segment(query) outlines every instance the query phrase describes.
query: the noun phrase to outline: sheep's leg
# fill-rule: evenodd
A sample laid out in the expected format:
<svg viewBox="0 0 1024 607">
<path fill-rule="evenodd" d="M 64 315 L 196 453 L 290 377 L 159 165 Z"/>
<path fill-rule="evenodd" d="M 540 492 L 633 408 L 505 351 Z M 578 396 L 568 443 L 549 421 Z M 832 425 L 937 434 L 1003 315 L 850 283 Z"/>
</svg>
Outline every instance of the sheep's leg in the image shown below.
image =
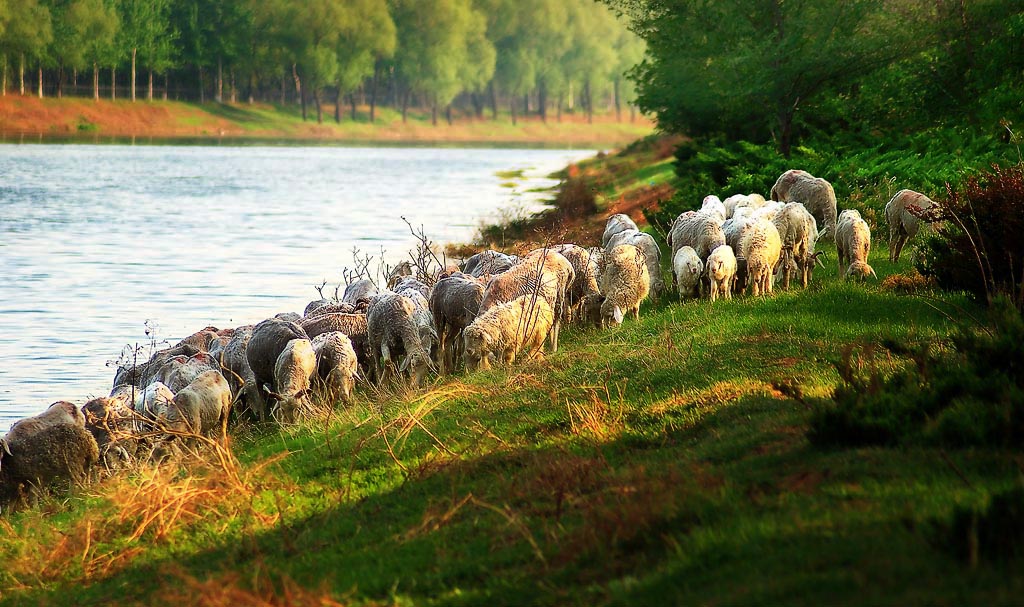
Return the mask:
<svg viewBox="0 0 1024 607">
<path fill-rule="evenodd" d="M 639 316 L 640 306 L 638 303 L 637 306 L 633 308 L 634 319 L 639 322 Z"/>
<path fill-rule="evenodd" d="M 552 353 L 557 352 L 559 329 L 560 331 L 560 320 L 556 317 L 552 325 L 550 335 L 551 351 Z"/>
</svg>

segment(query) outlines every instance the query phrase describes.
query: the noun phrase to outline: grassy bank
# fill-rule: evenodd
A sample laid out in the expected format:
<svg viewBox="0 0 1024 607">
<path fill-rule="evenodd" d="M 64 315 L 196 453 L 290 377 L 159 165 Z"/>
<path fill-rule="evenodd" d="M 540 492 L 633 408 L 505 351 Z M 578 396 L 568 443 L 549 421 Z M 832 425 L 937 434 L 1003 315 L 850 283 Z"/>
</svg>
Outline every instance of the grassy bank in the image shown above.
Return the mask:
<svg viewBox="0 0 1024 607">
<path fill-rule="evenodd" d="M 644 307 L 640 320 L 611 331 L 567 329 L 559 352 L 525 366 L 436 380 L 426 390 L 363 392 L 356 403 L 294 428 L 245 429 L 234 436 L 233 459 L 210 456 L 185 472 L 169 466 L 109 480 L 0 520 L 0 596 L 9 604 L 429 604 L 548 605 L 738 603 L 835 604 L 1014 604 L 1024 589 L 1024 573 L 1013 563 L 964 563 L 947 550 L 943 524 L 957 506 L 981 504 L 992 493 L 1013 486 L 1021 475 L 1020 453 L 992 449 L 870 448 L 835 450 L 812 447 L 805 436 L 814 399 L 828 396 L 840 379 L 836 367 L 856 344 L 875 345 L 891 338 L 945 340 L 963 312 L 981 313 L 963 297 L 927 292 L 915 297 L 890 290 L 888 277 L 910 271 L 910 261 L 891 264 L 878 229 L 870 261 L 881 280 L 863 285 L 838 280 L 834 265 L 817 272 L 810 288 L 763 297 L 683 304 L 666 300 Z M 559 222 L 558 210 L 523 230 L 592 230 L 606 212 L 642 199 L 651 204 L 671 189 L 663 151 L 651 145 L 572 169 L 599 196 L 597 214 Z M 898 356 L 882 356 L 873 363 L 885 371 L 903 363 Z"/>
<path fill-rule="evenodd" d="M 339 124 L 333 121 L 333 106 L 325 114 L 323 123 L 317 123 L 314 113 L 304 122 L 297 107 L 259 104 L 198 104 L 169 101 L 139 102 L 82 99 L 78 98 L 46 99 L 9 95 L 0 98 L 0 131 L 9 142 L 36 137 L 105 142 L 111 138 L 196 139 L 287 140 L 332 142 L 407 142 L 579 145 L 619 146 L 651 132 L 652 124 L 642 117 L 631 123 L 627 117 L 620 122 L 610 115 L 598 116 L 591 125 L 582 115 L 564 115 L 561 122 L 552 117 L 546 122 L 532 118 L 513 124 L 507 115 L 499 115 L 497 120 L 457 115 L 450 126 L 442 119 L 434 126 L 428 113 L 410 111 L 408 121 L 403 123 L 400 114 L 388 108 L 378 108 L 375 122 L 369 122 L 369 107 L 357 108 L 356 119 L 352 119 L 346 107 Z"/>
</svg>

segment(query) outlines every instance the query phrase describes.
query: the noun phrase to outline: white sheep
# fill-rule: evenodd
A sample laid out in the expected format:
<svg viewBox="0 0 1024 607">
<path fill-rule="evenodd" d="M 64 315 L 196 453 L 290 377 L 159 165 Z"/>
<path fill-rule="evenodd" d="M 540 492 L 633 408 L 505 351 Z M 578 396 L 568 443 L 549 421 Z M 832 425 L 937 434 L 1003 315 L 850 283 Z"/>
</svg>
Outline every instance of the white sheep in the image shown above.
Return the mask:
<svg viewBox="0 0 1024 607">
<path fill-rule="evenodd" d="M 737 260 L 732 248 L 726 244 L 715 249 L 709 256 L 706 268 L 706 273 L 710 286 L 709 298 L 712 302 L 716 300 L 720 294 L 726 299 L 732 299 L 732 284 L 735 278 L 737 270 Z"/>
<path fill-rule="evenodd" d="M 837 202 L 833 187 L 827 180 L 815 177 L 805 171 L 799 170 L 788 170 L 779 177 L 771 192 L 771 196 L 773 200 L 785 202 L 801 202 L 818 222 L 821 227 L 819 237 L 830 239 L 834 237 L 837 215 Z"/>
<path fill-rule="evenodd" d="M 685 296 L 692 297 L 699 297 L 700 278 L 703 271 L 704 265 L 694 249 L 689 246 L 684 246 L 677 251 L 673 259 L 673 281 L 681 301 Z"/>
<path fill-rule="evenodd" d="M 801 276 L 801 283 L 804 288 L 808 286 L 815 263 L 821 263 L 819 257 L 821 253 L 815 253 L 815 247 L 818 235 L 816 220 L 801 203 L 790 202 L 776 216 L 773 222 L 778 230 L 782 241 L 784 257 L 782 267 L 784 288 L 789 290 L 792 272 L 799 272 Z"/>
<path fill-rule="evenodd" d="M 716 217 L 704 213 L 691 211 L 682 214 L 675 220 L 670 228 L 667 241 L 674 259 L 679 249 L 685 246 L 691 246 L 703 262 L 711 251 L 726 243 L 722 228 Z"/>
<path fill-rule="evenodd" d="M 522 295 L 506 303 L 499 303 L 480 314 L 463 332 L 466 367 L 471 371 L 476 369 L 487 370 L 499 359 L 506 364 L 511 364 L 519 353 L 525 349 L 527 358 L 542 357 L 542 347 L 554 320 L 554 313 L 546 299 L 536 295 Z"/>
<path fill-rule="evenodd" d="M 601 293 L 605 298 L 601 305 L 602 326 L 619 326 L 627 312 L 633 311 L 635 319 L 639 319 L 639 310 L 641 302 L 646 298 L 650 289 L 650 275 L 642 253 L 636 246 L 625 244 L 613 249 L 605 255 L 604 268 L 600 283 Z"/>
<path fill-rule="evenodd" d="M 722 228 L 726 241 L 726 245 L 730 247 L 737 256 L 737 271 L 732 285 L 734 292 L 741 293 L 746 289 L 747 279 L 747 272 L 746 259 L 741 254 L 741 243 L 745 235 L 752 230 L 756 222 L 738 211 L 747 209 L 738 209 L 737 214 L 723 224 Z"/>
<path fill-rule="evenodd" d="M 922 221 L 919 217 L 908 210 L 909 205 L 923 210 L 931 208 L 937 204 L 924 194 L 908 189 L 903 189 L 896 193 L 890 201 L 885 205 L 885 213 L 889 228 L 889 258 L 891 262 L 896 262 L 908 240 L 918 233 Z"/>
<path fill-rule="evenodd" d="M 726 219 L 728 215 L 727 210 L 723 202 L 715 195 L 709 195 L 703 199 L 702 203 L 701 212 L 709 215 L 718 218 L 720 226 Z"/>
<path fill-rule="evenodd" d="M 740 245 L 740 253 L 738 257 L 746 260 L 746 267 L 748 282 L 753 296 L 771 294 L 773 289 L 773 275 L 781 257 L 782 249 L 781 239 L 778 231 L 774 224 L 765 220 L 754 222 L 753 227 L 744 235 Z"/>
<path fill-rule="evenodd" d="M 839 272 L 841 276 L 845 274 L 846 279 L 854 278 L 865 280 L 870 276 L 877 278 L 875 271 L 867 262 L 869 256 L 871 240 L 870 229 L 857 210 L 849 209 L 843 211 L 840 215 L 836 227 L 836 241 Z"/>
<path fill-rule="evenodd" d="M 630 229 L 639 230 L 637 225 L 628 215 L 619 213 L 609 217 L 606 223 L 606 227 L 602 239 L 602 247 L 606 247 L 609 239 L 617 233 Z"/>
<path fill-rule="evenodd" d="M 767 201 L 761 206 L 756 208 L 751 211 L 749 217 L 755 220 L 764 219 L 772 222 L 778 214 L 785 207 L 786 203 L 774 201 Z"/>
</svg>

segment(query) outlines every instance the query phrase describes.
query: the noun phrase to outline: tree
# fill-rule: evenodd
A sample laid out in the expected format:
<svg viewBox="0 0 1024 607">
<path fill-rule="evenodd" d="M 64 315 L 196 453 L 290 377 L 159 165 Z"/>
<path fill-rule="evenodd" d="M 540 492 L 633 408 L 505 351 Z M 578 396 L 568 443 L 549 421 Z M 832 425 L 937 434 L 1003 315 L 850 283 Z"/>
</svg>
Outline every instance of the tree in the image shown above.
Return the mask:
<svg viewBox="0 0 1024 607">
<path fill-rule="evenodd" d="M 873 72 L 920 47 L 921 42 L 914 34 L 918 27 L 913 13 L 897 16 L 889 13 L 890 3 L 883 0 L 721 0 L 714 2 L 699 0 L 608 0 L 615 8 L 631 16 L 633 30 L 647 42 L 648 57 L 632 72 L 638 86 L 640 107 L 657 112 L 659 123 L 665 129 L 695 133 L 719 132 L 756 139 L 773 137 L 782 153 L 789 156 L 799 111 L 826 91 L 851 85 Z"/>
<path fill-rule="evenodd" d="M 354 90 L 373 74 L 377 63 L 392 56 L 396 46 L 396 32 L 395 25 L 388 11 L 385 0 L 355 0 L 348 2 L 341 21 L 336 45 L 337 67 L 335 74 L 336 99 L 335 106 L 335 120 L 340 123 L 340 105 L 343 94 Z M 352 119 L 355 119 L 355 104 L 353 96 L 352 107 Z"/>
<path fill-rule="evenodd" d="M 39 95 L 42 96 L 41 65 L 47 47 L 52 39 L 52 27 L 50 13 L 47 6 L 41 4 L 36 0 L 17 0 L 7 5 L 7 18 L 3 35 L 0 39 L 0 46 L 5 58 L 14 57 L 18 59 L 19 73 L 19 94 L 25 95 L 25 68 L 28 61 L 34 60 L 40 63 Z"/>
<path fill-rule="evenodd" d="M 149 69 L 147 100 L 152 100 L 153 88 L 153 72 L 164 70 L 171 66 L 171 54 L 172 44 L 176 36 L 170 25 L 170 0 L 119 0 L 121 27 L 119 31 L 119 46 L 128 50 L 130 57 L 130 98 L 133 103 L 136 99 L 137 62 L 141 52 L 143 65 Z"/>
</svg>

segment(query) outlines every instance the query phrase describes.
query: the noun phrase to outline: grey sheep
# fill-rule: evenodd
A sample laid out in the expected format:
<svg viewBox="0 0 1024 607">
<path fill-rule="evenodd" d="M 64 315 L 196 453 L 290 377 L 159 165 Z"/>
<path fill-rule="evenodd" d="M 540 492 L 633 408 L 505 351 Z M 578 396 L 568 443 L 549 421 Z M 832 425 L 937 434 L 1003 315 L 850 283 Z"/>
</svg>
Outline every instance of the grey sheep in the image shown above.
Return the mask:
<svg viewBox="0 0 1024 607">
<path fill-rule="evenodd" d="M 606 222 L 606 226 L 602 238 L 602 248 L 607 249 L 608 242 L 617 233 L 627 230 L 639 230 L 637 225 L 627 214 L 619 214 L 612 215 Z"/>
<path fill-rule="evenodd" d="M 557 252 L 568 260 L 574 269 L 574 278 L 566 294 L 567 318 L 569 322 L 574 322 L 580 315 L 580 309 L 584 300 L 587 296 L 599 293 L 598 278 L 600 271 L 600 262 L 604 252 L 600 249 L 587 249 L 574 244 L 559 244 L 551 247 L 552 251 Z"/>
<path fill-rule="evenodd" d="M 602 326 L 616 326 L 622 323 L 625 314 L 632 312 L 638 320 L 640 304 L 646 297 L 650 288 L 650 277 L 643 253 L 633 245 L 626 244 L 617 246 L 606 254 L 604 268 L 600 283 L 601 293 L 605 298 L 601 305 Z"/>
<path fill-rule="evenodd" d="M 417 323 L 418 305 L 409 296 L 385 291 L 371 306 L 367 312 L 368 359 L 378 381 L 384 381 L 392 374 L 397 364 L 399 373 L 408 372 L 412 387 L 419 387 L 431 366 L 430 345 L 433 339 L 429 328 Z M 426 312 L 429 316 L 429 304 Z"/>
<path fill-rule="evenodd" d="M 260 393 L 264 409 L 255 412 L 261 421 L 266 421 L 271 396 L 267 388 L 276 385 L 275 369 L 279 357 L 293 339 L 308 339 L 308 335 L 300 325 L 274 318 L 261 321 L 253 329 L 252 334 L 246 346 L 246 359 L 252 371 L 255 384 Z"/>
<path fill-rule="evenodd" d="M 527 351 L 526 358 L 541 357 L 543 344 L 554 320 L 554 311 L 543 297 L 531 295 L 525 295 L 516 298 L 510 302 L 498 304 L 481 313 L 465 330 L 463 335 L 467 370 L 487 370 L 499 361 L 510 365 L 521 351 Z"/>
<path fill-rule="evenodd" d="M 364 375 L 368 379 L 374 379 L 372 362 L 368 345 L 367 320 L 366 314 L 329 313 L 307 319 L 302 322 L 301 326 L 308 336 L 312 339 L 325 332 L 339 331 L 349 337 Z"/>
<path fill-rule="evenodd" d="M 545 299 L 554 312 L 555 317 L 551 330 L 551 352 L 557 351 L 561 320 L 565 312 L 566 295 L 575 275 L 572 265 L 566 258 L 551 250 L 539 249 L 533 251 L 507 272 L 491 278 L 486 287 L 480 309 L 481 313 L 500 303 L 507 303 L 523 295 L 539 296 Z"/>
<path fill-rule="evenodd" d="M 125 384 L 130 384 L 140 388 L 149 385 L 156 377 L 162 364 L 172 357 L 179 356 L 191 357 L 200 351 L 194 346 L 189 344 L 183 344 L 154 352 L 147 361 L 133 365 L 119 365 L 114 377 L 113 388 Z"/>
<path fill-rule="evenodd" d="M 772 199 L 781 202 L 801 202 L 813 216 L 821 227 L 819 238 L 834 239 L 837 216 L 837 201 L 833 187 L 827 180 L 815 177 L 805 171 L 791 170 L 780 176 L 772 190 Z"/>
<path fill-rule="evenodd" d="M 266 401 L 248 361 L 246 351 L 253 332 L 253 326 L 247 325 L 236 329 L 226 345 L 217 356 L 221 371 L 231 389 L 232 397 L 239 414 L 244 414 L 256 422 L 267 410 Z"/>
<path fill-rule="evenodd" d="M 220 371 L 220 363 L 207 352 L 199 352 L 189 357 L 181 355 L 170 358 L 161 364 L 152 380 L 162 382 L 175 393 L 182 389 L 203 373 L 210 370 Z"/>
<path fill-rule="evenodd" d="M 162 420 L 166 429 L 176 432 L 209 436 L 217 432 L 222 443 L 226 441 L 228 420 L 232 403 L 231 390 L 225 378 L 218 371 L 210 370 L 201 374 L 183 389 L 176 393 Z"/>
<path fill-rule="evenodd" d="M 846 279 L 854 278 L 865 280 L 870 276 L 877 278 L 874 270 L 867 262 L 869 256 L 871 243 L 870 229 L 857 210 L 848 209 L 843 211 L 839 218 L 836 229 L 836 244 L 840 276 L 845 275 Z"/>
<path fill-rule="evenodd" d="M 806 288 L 810 281 L 815 263 L 820 263 L 821 252 L 815 252 L 818 233 L 816 220 L 801 203 L 792 202 L 785 205 L 773 221 L 779 233 L 782 242 L 783 252 L 782 270 L 783 276 L 783 287 L 788 290 L 793 272 L 799 273 L 802 287 Z"/>
<path fill-rule="evenodd" d="M 740 256 L 741 249 L 740 245 L 745 235 L 753 229 L 755 221 L 748 217 L 735 215 L 723 224 L 723 233 L 726 238 L 726 245 L 731 247 L 737 258 L 737 269 L 733 284 L 733 293 L 741 293 L 746 290 L 747 282 L 747 270 L 746 259 Z"/>
<path fill-rule="evenodd" d="M 352 394 L 358 374 L 359 363 L 350 339 L 343 333 L 335 331 L 318 334 L 311 342 L 316 359 L 317 367 L 317 378 L 326 391 L 328 400 L 332 403 L 339 399 L 346 403 L 351 401 Z"/>
<path fill-rule="evenodd" d="M 933 207 L 937 204 L 924 194 L 908 189 L 903 189 L 896 193 L 890 201 L 885 205 L 885 213 L 889 228 L 889 258 L 891 262 L 897 262 L 906 243 L 918 233 L 922 220 L 907 208 L 914 207 L 923 211 Z"/>
<path fill-rule="evenodd" d="M 693 247 L 701 261 L 705 263 L 708 256 L 717 247 L 727 243 L 721 226 L 716 217 L 704 213 L 690 211 L 679 215 L 670 228 L 667 240 L 673 259 L 680 248 L 687 246 Z"/>
<path fill-rule="evenodd" d="M 464 263 L 461 270 L 465 273 L 478 278 L 488 275 L 496 275 L 507 271 L 519 262 L 519 258 L 513 255 L 506 254 L 493 250 L 487 250 L 469 257 Z"/>
<path fill-rule="evenodd" d="M 347 285 L 341 300 L 343 303 L 356 304 L 361 300 L 368 300 L 379 294 L 379 290 L 375 284 L 370 280 L 364 278 Z"/>
<path fill-rule="evenodd" d="M 117 392 L 111 396 L 94 398 L 85 403 L 82 408 L 86 428 L 95 439 L 100 453 L 100 460 L 108 470 L 118 469 L 129 463 L 138 455 L 140 440 L 136 430 L 135 415 L 132 406 L 137 389 L 128 385 L 126 390 Z"/>
<path fill-rule="evenodd" d="M 274 403 L 271 412 L 276 421 L 283 423 L 295 423 L 302 411 L 310 407 L 310 390 L 312 378 L 317 372 L 317 359 L 310 340 L 305 338 L 297 338 L 288 342 L 277 358 L 274 369 L 274 383 L 272 388 L 267 385 L 262 386 Z"/>
<path fill-rule="evenodd" d="M 784 172 L 777 180 L 771 189 L 770 196 L 770 200 L 783 202 L 787 201 L 790 190 L 794 184 L 801 180 L 810 179 L 815 177 L 808 172 L 798 169 L 791 169 Z"/>
<path fill-rule="evenodd" d="M 458 364 L 460 358 L 463 330 L 471 324 L 478 314 L 484 291 L 484 284 L 473 277 L 460 273 L 440 280 L 435 284 L 429 303 L 429 307 L 438 337 L 438 361 L 441 373 L 452 372 Z"/>
<path fill-rule="evenodd" d="M 629 244 L 638 248 L 643 254 L 650 278 L 650 295 L 656 298 L 663 292 L 665 285 L 661 270 L 661 251 L 656 240 L 649 234 L 636 230 L 625 230 L 613 236 L 606 247 L 606 252 L 621 244 Z"/>
<path fill-rule="evenodd" d="M 39 415 L 17 421 L 0 441 L 0 506 L 32 497 L 39 491 L 58 481 L 83 482 L 87 477 L 88 470 L 99 461 L 99 449 L 95 439 L 86 428 L 84 415 L 73 403 L 59 400 Z"/>
<path fill-rule="evenodd" d="M 345 302 L 329 302 L 325 300 L 310 302 L 303 315 L 303 320 L 326 314 L 335 313 L 343 313 L 348 314 L 357 313 L 357 305 Z"/>
</svg>

